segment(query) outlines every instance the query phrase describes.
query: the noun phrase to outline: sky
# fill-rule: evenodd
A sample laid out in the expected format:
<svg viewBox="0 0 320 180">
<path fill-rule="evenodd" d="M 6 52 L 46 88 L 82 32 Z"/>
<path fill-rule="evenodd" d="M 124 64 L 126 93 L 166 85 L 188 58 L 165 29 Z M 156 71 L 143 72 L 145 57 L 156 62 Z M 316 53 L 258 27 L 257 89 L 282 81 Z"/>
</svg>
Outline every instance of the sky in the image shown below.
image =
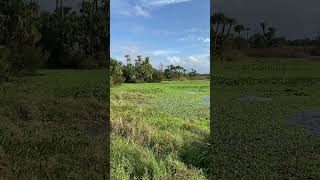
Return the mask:
<svg viewBox="0 0 320 180">
<path fill-rule="evenodd" d="M 110 28 L 111 40 L 111 50 L 110 48 L 111 57 L 126 63 L 124 55 L 129 54 L 133 60 L 138 54 L 144 57 L 149 56 L 152 64 L 155 68 L 161 68 L 161 63 L 164 68 L 168 65 L 180 65 L 184 67 L 188 70 L 195 69 L 201 73 L 209 73 L 210 41 L 210 0 L 111 0 Z"/>
<path fill-rule="evenodd" d="M 320 23 L 318 22 L 320 15 L 320 0 L 304 0 L 306 1 L 298 0 L 211 0 L 211 9 L 212 9 L 211 13 L 216 12 L 222 12 L 229 16 L 235 17 L 240 23 L 250 27 L 255 31 L 259 31 L 259 22 L 266 21 L 270 25 L 274 26 L 278 31 L 278 35 L 285 36 L 290 39 L 295 39 L 299 38 L 312 37 L 316 36 L 320 30 Z"/>
</svg>

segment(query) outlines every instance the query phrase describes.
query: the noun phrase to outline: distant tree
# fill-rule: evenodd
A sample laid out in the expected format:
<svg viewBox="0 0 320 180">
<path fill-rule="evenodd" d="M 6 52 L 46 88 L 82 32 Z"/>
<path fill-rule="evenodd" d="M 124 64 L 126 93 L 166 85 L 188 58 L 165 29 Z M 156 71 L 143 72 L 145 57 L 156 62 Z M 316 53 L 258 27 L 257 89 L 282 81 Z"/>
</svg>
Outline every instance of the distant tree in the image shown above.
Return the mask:
<svg viewBox="0 0 320 180">
<path fill-rule="evenodd" d="M 128 66 L 131 65 L 131 59 L 130 55 L 125 55 L 125 56 L 127 60 L 127 64 Z"/>
<path fill-rule="evenodd" d="M 246 35 L 246 39 L 248 42 L 249 36 L 249 31 L 251 30 L 248 26 L 246 29 L 245 27 Z"/>
<path fill-rule="evenodd" d="M 266 33 L 266 31 L 268 24 L 268 23 L 264 21 L 260 23 L 260 26 L 262 30 L 263 35 L 267 34 Z"/>
<path fill-rule="evenodd" d="M 150 57 L 146 57 L 144 61 L 142 62 L 141 67 L 142 72 L 141 77 L 142 75 L 142 80 L 145 82 L 150 82 L 152 81 L 153 69 L 152 65 L 150 63 Z"/>
<path fill-rule="evenodd" d="M 111 79 L 110 77 L 111 83 L 113 85 L 119 85 L 124 82 L 123 72 L 123 68 L 122 63 L 116 60 L 111 58 L 110 63 L 110 75 Z"/>
<path fill-rule="evenodd" d="M 245 27 L 242 25 L 239 24 L 234 27 L 234 31 L 238 33 L 239 39 L 241 36 L 241 32 L 245 31 Z"/>
<path fill-rule="evenodd" d="M 225 17 L 226 16 L 222 13 L 217 13 L 213 15 L 213 22 L 216 26 L 215 34 L 214 43 L 214 50 L 217 49 L 218 37 L 219 33 L 219 29 L 221 24 Z"/>
<path fill-rule="evenodd" d="M 236 20 L 233 18 L 229 17 L 227 18 L 227 22 L 229 25 L 227 35 L 226 37 L 228 38 L 229 37 L 232 26 L 236 23 Z"/>
</svg>

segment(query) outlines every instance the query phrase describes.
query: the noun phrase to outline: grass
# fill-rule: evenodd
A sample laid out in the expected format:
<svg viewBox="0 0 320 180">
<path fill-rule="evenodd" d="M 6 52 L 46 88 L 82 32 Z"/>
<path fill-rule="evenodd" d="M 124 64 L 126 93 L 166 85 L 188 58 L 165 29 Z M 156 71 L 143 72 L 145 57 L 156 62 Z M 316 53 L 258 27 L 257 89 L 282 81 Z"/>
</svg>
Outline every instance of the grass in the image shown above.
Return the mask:
<svg viewBox="0 0 320 180">
<path fill-rule="evenodd" d="M 209 103 L 207 99 L 209 95 L 209 81 L 174 81 L 148 84 L 125 84 L 111 89 L 111 121 L 112 127 L 111 160 L 111 173 L 112 179 L 144 178 L 165 179 L 207 179 L 207 163 L 208 147 L 207 143 L 209 135 Z"/>
<path fill-rule="evenodd" d="M 105 138 L 104 127 L 106 119 L 106 110 L 107 106 L 106 102 L 105 71 L 101 70 L 82 71 L 72 70 L 42 70 L 38 74 L 14 80 L 12 83 L 0 84 L 0 179 L 93 179 L 103 179 L 103 164 L 106 156 L 104 151 L 105 147 L 108 143 Z"/>
<path fill-rule="evenodd" d="M 320 137 L 311 134 L 302 127 L 298 126 L 289 125 L 288 119 L 294 115 L 310 109 L 316 109 L 320 110 L 320 75 L 319 71 L 320 65 L 320 61 L 313 60 L 265 58 L 255 59 L 252 58 L 240 61 L 224 62 L 217 62 L 213 64 L 214 68 L 213 78 L 214 82 L 213 95 L 214 115 L 212 119 L 214 137 L 211 144 L 210 169 L 210 177 L 216 179 L 320 179 Z M 244 94 L 248 94 L 271 97 L 273 101 L 259 102 L 238 102 L 233 100 Z"/>
</svg>

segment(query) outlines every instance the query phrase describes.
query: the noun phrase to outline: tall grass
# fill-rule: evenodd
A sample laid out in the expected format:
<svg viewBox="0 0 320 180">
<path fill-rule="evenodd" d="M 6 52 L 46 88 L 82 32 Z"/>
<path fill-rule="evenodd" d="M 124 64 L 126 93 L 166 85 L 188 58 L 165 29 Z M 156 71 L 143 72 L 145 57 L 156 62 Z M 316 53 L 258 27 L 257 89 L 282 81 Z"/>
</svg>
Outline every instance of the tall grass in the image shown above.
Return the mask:
<svg viewBox="0 0 320 180">
<path fill-rule="evenodd" d="M 111 158 L 112 169 L 111 174 L 114 179 L 140 178 L 169 179 L 206 179 L 206 158 L 203 153 L 207 148 L 205 139 L 209 134 L 209 117 L 209 107 L 207 103 L 203 102 L 203 97 L 209 94 L 209 81 L 173 81 L 150 84 L 125 84 L 119 87 L 113 88 L 111 92 L 111 113 L 112 135 Z M 200 148 L 195 148 L 189 145 L 196 145 Z"/>
</svg>

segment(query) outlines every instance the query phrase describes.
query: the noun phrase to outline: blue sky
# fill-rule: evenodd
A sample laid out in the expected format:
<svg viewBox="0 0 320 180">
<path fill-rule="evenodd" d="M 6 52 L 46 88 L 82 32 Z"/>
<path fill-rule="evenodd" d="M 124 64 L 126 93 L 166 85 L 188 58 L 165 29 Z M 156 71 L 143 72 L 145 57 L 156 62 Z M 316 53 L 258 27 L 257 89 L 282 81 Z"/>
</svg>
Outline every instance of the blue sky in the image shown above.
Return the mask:
<svg viewBox="0 0 320 180">
<path fill-rule="evenodd" d="M 124 55 L 129 54 L 134 60 L 137 55 L 149 56 L 154 67 L 159 68 L 161 63 L 164 67 L 170 64 L 181 65 L 189 70 L 193 68 L 202 73 L 209 73 L 210 31 L 209 33 L 210 19 L 210 0 L 111 0 L 111 14 L 110 18 L 111 28 L 111 50 L 110 48 L 111 57 L 115 58 L 125 63 L 125 59 Z"/>
</svg>

